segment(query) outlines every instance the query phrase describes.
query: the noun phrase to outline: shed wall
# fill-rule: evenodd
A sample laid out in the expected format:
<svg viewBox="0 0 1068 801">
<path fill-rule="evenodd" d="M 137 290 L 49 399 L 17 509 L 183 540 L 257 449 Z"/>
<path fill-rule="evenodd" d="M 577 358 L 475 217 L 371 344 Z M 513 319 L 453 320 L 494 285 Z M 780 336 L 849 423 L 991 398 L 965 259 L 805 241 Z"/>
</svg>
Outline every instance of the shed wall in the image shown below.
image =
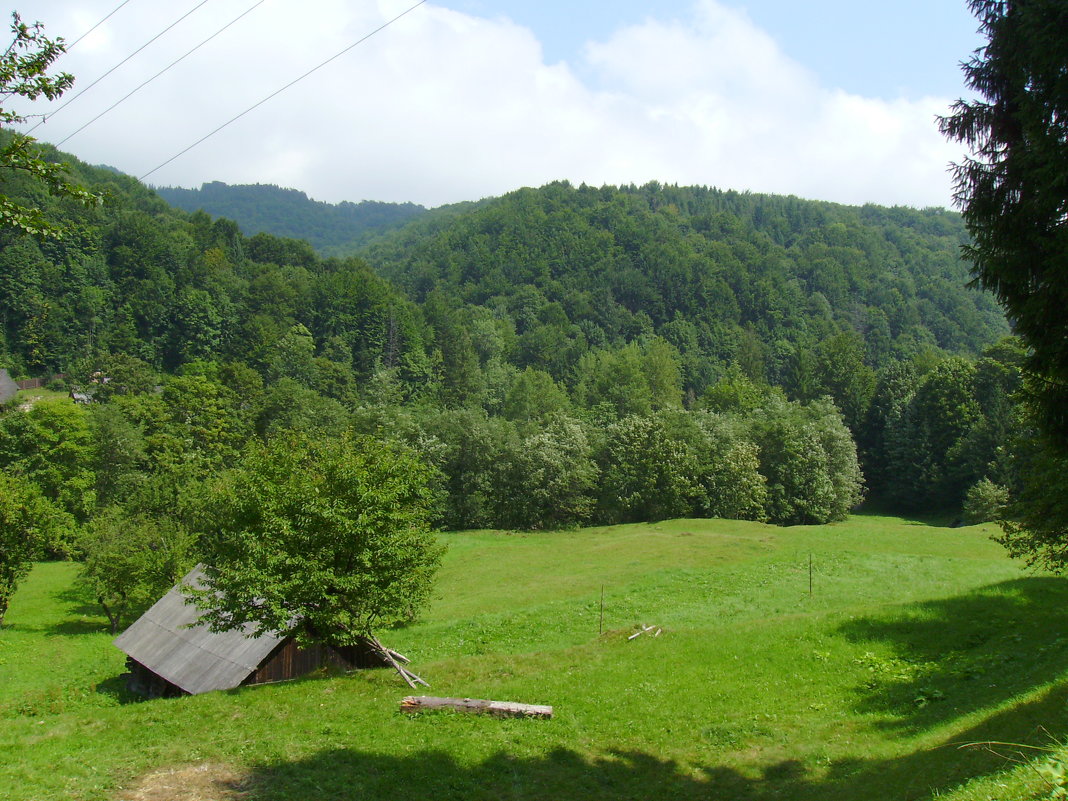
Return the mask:
<svg viewBox="0 0 1068 801">
<path fill-rule="evenodd" d="M 384 666 L 382 662 L 370 649 L 352 646 L 339 648 L 316 644 L 306 648 L 299 647 L 294 639 L 290 638 L 278 645 L 274 650 L 246 680 L 244 684 L 256 684 L 281 681 L 299 677 L 322 667 L 332 667 L 344 670 Z"/>
</svg>

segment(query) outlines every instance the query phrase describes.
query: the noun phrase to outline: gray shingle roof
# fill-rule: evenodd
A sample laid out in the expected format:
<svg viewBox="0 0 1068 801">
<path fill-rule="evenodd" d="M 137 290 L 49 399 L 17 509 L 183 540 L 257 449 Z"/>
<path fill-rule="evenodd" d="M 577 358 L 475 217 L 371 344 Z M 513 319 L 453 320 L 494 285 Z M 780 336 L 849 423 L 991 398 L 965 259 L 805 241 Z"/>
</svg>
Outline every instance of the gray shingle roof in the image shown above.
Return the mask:
<svg viewBox="0 0 1068 801">
<path fill-rule="evenodd" d="M 199 564 L 162 598 L 115 640 L 115 645 L 135 660 L 171 683 L 192 694 L 236 687 L 247 678 L 284 638 L 270 635 L 252 638 L 253 625 L 247 624 L 241 629 L 225 632 L 211 632 L 207 625 L 195 624 L 200 613 L 195 606 L 180 590 L 182 584 L 198 586 L 203 573 Z"/>
</svg>

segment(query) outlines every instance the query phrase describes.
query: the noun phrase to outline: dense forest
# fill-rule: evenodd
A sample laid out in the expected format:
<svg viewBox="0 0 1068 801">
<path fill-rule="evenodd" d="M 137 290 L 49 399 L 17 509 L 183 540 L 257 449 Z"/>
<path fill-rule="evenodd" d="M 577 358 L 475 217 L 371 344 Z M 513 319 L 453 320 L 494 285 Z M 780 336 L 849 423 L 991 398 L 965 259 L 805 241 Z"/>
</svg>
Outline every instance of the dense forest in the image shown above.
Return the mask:
<svg viewBox="0 0 1068 801">
<path fill-rule="evenodd" d="M 213 216 L 235 220 L 245 234 L 268 233 L 276 236 L 307 240 L 320 254 L 342 256 L 350 254 L 374 235 L 396 228 L 426 212 L 423 207 L 412 203 L 397 204 L 372 201 L 329 203 L 312 200 L 302 191 L 270 185 L 230 185 L 217 181 L 203 184 L 198 190 L 175 187 L 156 187 L 155 191 L 170 204 L 189 212 L 204 211 Z"/>
<path fill-rule="evenodd" d="M 698 395 L 731 363 L 737 363 L 750 378 L 781 386 L 797 398 L 821 394 L 816 357 L 844 334 L 861 350 L 862 362 L 873 369 L 935 349 L 951 354 L 973 354 L 1008 331 L 1001 313 L 988 295 L 965 288 L 969 274 L 958 253 L 967 235 L 959 216 L 940 210 L 853 208 L 789 198 L 650 184 L 640 188 L 574 188 L 564 183 L 514 193 L 459 214 L 449 209 L 411 224 L 361 254 L 422 306 L 455 306 L 479 346 L 486 347 L 478 321 L 491 314 L 506 341 L 509 362 L 545 370 L 565 383 L 575 375 L 580 358 L 592 349 L 616 348 L 643 337 L 660 336 L 678 350 L 686 392 Z"/>
<path fill-rule="evenodd" d="M 16 377 L 63 375 L 53 386 L 76 389 L 88 404 L 12 405 L 0 415 L 0 465 L 35 489 L 41 503 L 69 520 L 80 544 L 55 540 L 52 552 L 99 551 L 117 538 L 173 536 L 175 543 L 191 543 L 206 486 L 253 444 L 289 436 L 317 442 L 354 434 L 394 441 L 429 465 L 438 524 L 448 527 L 546 528 L 691 516 L 744 518 L 792 525 L 841 519 L 866 496 L 909 510 L 961 510 L 990 519 L 1017 483 L 1017 460 L 1004 445 L 1027 429 L 1015 402 L 1022 352 L 988 295 L 966 288 L 967 270 L 957 254 L 966 234 L 958 216 L 944 211 L 849 207 L 789 198 L 657 185 L 592 188 L 560 183 L 427 213 L 347 258 L 323 258 L 306 242 L 260 233 L 245 237 L 233 220 L 177 210 L 131 178 L 74 162 L 72 177 L 106 197 L 95 209 L 53 199 L 14 177 L 4 188 L 69 225 L 65 237 L 40 240 L 8 231 L 0 235 L 0 364 Z"/>
<path fill-rule="evenodd" d="M 16 132 L 28 117 L 0 108 L 0 667 L 0 712 L 36 762 L 13 764 L 27 795 L 141 795 L 186 786 L 276 798 L 415 782 L 434 797 L 499 786 L 510 796 L 620 796 L 856 798 L 877 785 L 883 796 L 1068 798 L 1068 758 L 1045 727 L 1063 727 L 1064 642 L 1055 637 L 1068 557 L 1068 338 L 1058 271 L 1068 250 L 1064 172 L 1065 52 L 1051 32 L 1068 28 L 1066 4 L 971 0 L 988 41 L 963 67 L 977 100 L 958 100 L 937 125 L 971 152 L 952 172 L 962 216 L 939 209 L 861 207 L 697 186 L 575 186 L 565 181 L 431 210 L 410 204 L 314 202 L 300 191 L 262 185 L 157 191 L 111 168 L 88 166 Z M 388 663 L 415 692 L 423 671 L 447 697 L 400 702 L 405 714 L 420 706 L 565 715 L 515 754 L 493 722 L 488 740 L 457 716 L 413 718 L 409 742 L 378 742 L 398 714 L 394 692 L 380 676 L 330 674 Z M 6 99 L 57 99 L 74 78 L 47 70 L 66 48 L 12 13 L 12 42 L 0 60 Z M 167 724 L 148 731 L 132 693 L 167 697 L 283 680 L 315 660 L 315 680 L 166 706 Z M 116 634 L 172 588 L 167 597 L 117 639 L 104 633 L 94 604 Z M 196 737 L 209 717 L 224 729 L 209 745 Z"/>
</svg>

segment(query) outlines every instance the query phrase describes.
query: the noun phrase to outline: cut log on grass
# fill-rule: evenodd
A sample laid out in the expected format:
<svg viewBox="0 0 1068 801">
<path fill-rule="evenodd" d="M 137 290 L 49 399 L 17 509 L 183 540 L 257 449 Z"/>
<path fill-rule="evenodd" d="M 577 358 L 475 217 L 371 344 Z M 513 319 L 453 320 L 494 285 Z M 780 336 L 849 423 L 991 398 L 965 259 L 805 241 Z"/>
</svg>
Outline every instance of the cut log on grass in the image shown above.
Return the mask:
<svg viewBox="0 0 1068 801">
<path fill-rule="evenodd" d="M 401 703 L 401 711 L 412 713 L 428 710 L 445 709 L 455 709 L 466 712 L 487 714 L 499 717 L 514 717 L 551 718 L 553 713 L 552 706 L 527 704 L 477 699 L 422 696 L 406 696 Z"/>
</svg>

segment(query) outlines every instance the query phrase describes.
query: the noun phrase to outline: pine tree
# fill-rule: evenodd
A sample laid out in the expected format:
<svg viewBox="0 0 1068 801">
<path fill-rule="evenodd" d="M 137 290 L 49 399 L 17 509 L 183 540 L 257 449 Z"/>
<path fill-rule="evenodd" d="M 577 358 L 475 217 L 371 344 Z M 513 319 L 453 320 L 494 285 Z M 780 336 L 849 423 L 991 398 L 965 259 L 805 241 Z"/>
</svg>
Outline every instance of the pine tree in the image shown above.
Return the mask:
<svg viewBox="0 0 1068 801">
<path fill-rule="evenodd" d="M 996 294 L 1017 332 L 1031 350 L 1029 366 L 1036 379 L 1036 404 L 1041 424 L 1055 449 L 1068 453 L 1068 275 L 1068 13 L 1065 0 L 969 0 L 988 40 L 963 66 L 967 84 L 980 98 L 955 102 L 951 115 L 939 120 L 943 133 L 969 146 L 973 156 L 956 166 L 956 198 L 974 240 L 966 249 L 978 283 Z"/>
</svg>

